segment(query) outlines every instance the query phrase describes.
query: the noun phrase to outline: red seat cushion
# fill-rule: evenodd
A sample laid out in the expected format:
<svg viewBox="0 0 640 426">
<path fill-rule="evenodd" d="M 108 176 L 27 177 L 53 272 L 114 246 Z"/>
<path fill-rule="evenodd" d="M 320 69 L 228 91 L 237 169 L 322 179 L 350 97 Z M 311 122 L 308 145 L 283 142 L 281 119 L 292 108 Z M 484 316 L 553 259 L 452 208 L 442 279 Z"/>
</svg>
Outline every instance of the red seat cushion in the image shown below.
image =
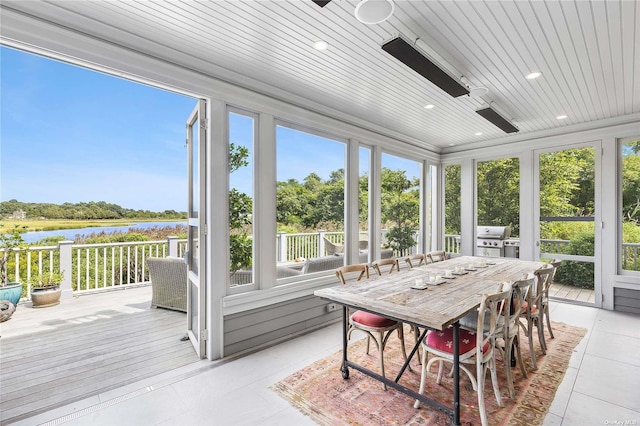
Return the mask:
<svg viewBox="0 0 640 426">
<path fill-rule="evenodd" d="M 528 302 L 524 301 L 526 302 L 523 302 L 522 307 L 523 312 L 526 312 L 528 306 Z M 532 314 L 537 312 L 537 308 L 536 305 L 533 305 L 531 309 Z"/>
<path fill-rule="evenodd" d="M 382 316 L 370 313 L 363 311 L 356 311 L 351 317 L 354 322 L 367 326 L 372 327 L 377 327 L 381 328 L 388 327 L 395 325 L 397 322 Z"/>
<path fill-rule="evenodd" d="M 450 327 L 442 331 L 429 331 L 425 339 L 426 345 L 443 352 L 453 353 L 453 328 Z M 476 343 L 476 333 L 460 328 L 459 333 L 460 342 L 459 347 L 459 354 L 463 354 L 475 349 Z M 483 352 L 486 352 L 489 347 L 488 342 L 483 348 Z"/>
</svg>

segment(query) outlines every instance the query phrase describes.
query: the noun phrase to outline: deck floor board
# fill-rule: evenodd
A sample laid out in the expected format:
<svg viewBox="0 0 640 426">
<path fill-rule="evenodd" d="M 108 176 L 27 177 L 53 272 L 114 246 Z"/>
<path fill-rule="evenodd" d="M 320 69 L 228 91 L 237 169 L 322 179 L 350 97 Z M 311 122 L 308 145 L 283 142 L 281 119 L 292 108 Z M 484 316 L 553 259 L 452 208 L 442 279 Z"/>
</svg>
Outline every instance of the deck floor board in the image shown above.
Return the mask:
<svg viewBox="0 0 640 426">
<path fill-rule="evenodd" d="M 179 340 L 186 331 L 187 319 L 184 313 L 161 309 L 150 309 L 151 287 L 145 287 L 86 295 L 63 301 L 55 307 L 36 309 L 21 304 L 9 321 L 0 324 L 0 414 L 0 422 L 4 424 L 91 396 L 97 395 L 199 361 L 190 342 Z"/>
</svg>

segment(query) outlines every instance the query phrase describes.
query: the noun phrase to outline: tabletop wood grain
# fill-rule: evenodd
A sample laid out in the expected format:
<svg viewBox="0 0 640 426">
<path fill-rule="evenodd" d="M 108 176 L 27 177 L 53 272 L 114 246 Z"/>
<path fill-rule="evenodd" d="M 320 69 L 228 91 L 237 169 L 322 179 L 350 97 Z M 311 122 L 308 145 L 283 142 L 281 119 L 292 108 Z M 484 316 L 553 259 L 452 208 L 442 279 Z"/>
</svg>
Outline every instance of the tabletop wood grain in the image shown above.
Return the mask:
<svg viewBox="0 0 640 426">
<path fill-rule="evenodd" d="M 479 306 L 482 294 L 495 292 L 501 282 L 514 282 L 544 266 L 543 262 L 524 261 L 516 259 L 496 258 L 485 258 L 462 256 L 416 268 L 379 276 L 374 275 L 370 279 L 315 291 L 316 296 L 342 304 L 377 313 L 398 320 L 439 330 L 444 329 Z M 447 280 L 443 283 L 436 286 L 430 286 L 423 290 L 412 289 L 417 277 L 427 281 L 429 275 L 444 275 L 446 270 L 454 271 L 456 267 L 466 267 L 479 264 L 482 260 L 495 263 Z"/>
</svg>

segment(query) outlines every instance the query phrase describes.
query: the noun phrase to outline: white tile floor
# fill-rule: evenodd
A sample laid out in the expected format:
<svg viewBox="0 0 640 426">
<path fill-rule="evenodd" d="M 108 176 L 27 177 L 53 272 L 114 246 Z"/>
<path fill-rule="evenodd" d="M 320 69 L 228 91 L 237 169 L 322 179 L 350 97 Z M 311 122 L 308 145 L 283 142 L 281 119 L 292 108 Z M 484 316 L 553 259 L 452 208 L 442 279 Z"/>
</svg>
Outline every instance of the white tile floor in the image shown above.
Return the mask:
<svg viewBox="0 0 640 426">
<path fill-rule="evenodd" d="M 80 425 L 137 425 L 222 425 L 302 425 L 314 423 L 269 389 L 270 385 L 316 360 L 341 349 L 341 336 L 339 323 L 230 362 L 215 362 L 203 361 L 193 367 L 155 378 L 44 413 L 16 423 L 20 425 L 51 424 Z M 545 425 L 640 425 L 640 315 L 625 314 L 568 304 L 552 303 L 552 320 L 588 328 L 588 333 L 573 353 L 568 370 L 545 420 Z"/>
</svg>

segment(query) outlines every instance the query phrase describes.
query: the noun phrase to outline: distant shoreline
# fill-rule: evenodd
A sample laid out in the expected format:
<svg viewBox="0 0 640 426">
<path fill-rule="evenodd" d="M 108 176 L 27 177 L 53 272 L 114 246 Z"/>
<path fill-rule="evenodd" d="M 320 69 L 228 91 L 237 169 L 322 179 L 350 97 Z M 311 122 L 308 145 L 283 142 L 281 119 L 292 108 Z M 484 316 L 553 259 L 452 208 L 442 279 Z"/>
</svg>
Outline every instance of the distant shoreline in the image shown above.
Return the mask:
<svg viewBox="0 0 640 426">
<path fill-rule="evenodd" d="M 105 219 L 83 220 L 53 219 L 52 220 L 42 219 L 37 220 L 31 219 L 6 219 L 0 220 L 0 232 L 10 232 L 17 224 L 20 228 L 20 233 L 35 231 L 53 231 L 71 229 L 117 226 L 128 226 L 136 223 L 149 222 L 174 222 L 182 220 L 180 219 L 154 218 L 141 218 L 139 219 L 131 218 L 125 219 Z M 185 217 L 183 220 L 186 221 Z"/>
</svg>

